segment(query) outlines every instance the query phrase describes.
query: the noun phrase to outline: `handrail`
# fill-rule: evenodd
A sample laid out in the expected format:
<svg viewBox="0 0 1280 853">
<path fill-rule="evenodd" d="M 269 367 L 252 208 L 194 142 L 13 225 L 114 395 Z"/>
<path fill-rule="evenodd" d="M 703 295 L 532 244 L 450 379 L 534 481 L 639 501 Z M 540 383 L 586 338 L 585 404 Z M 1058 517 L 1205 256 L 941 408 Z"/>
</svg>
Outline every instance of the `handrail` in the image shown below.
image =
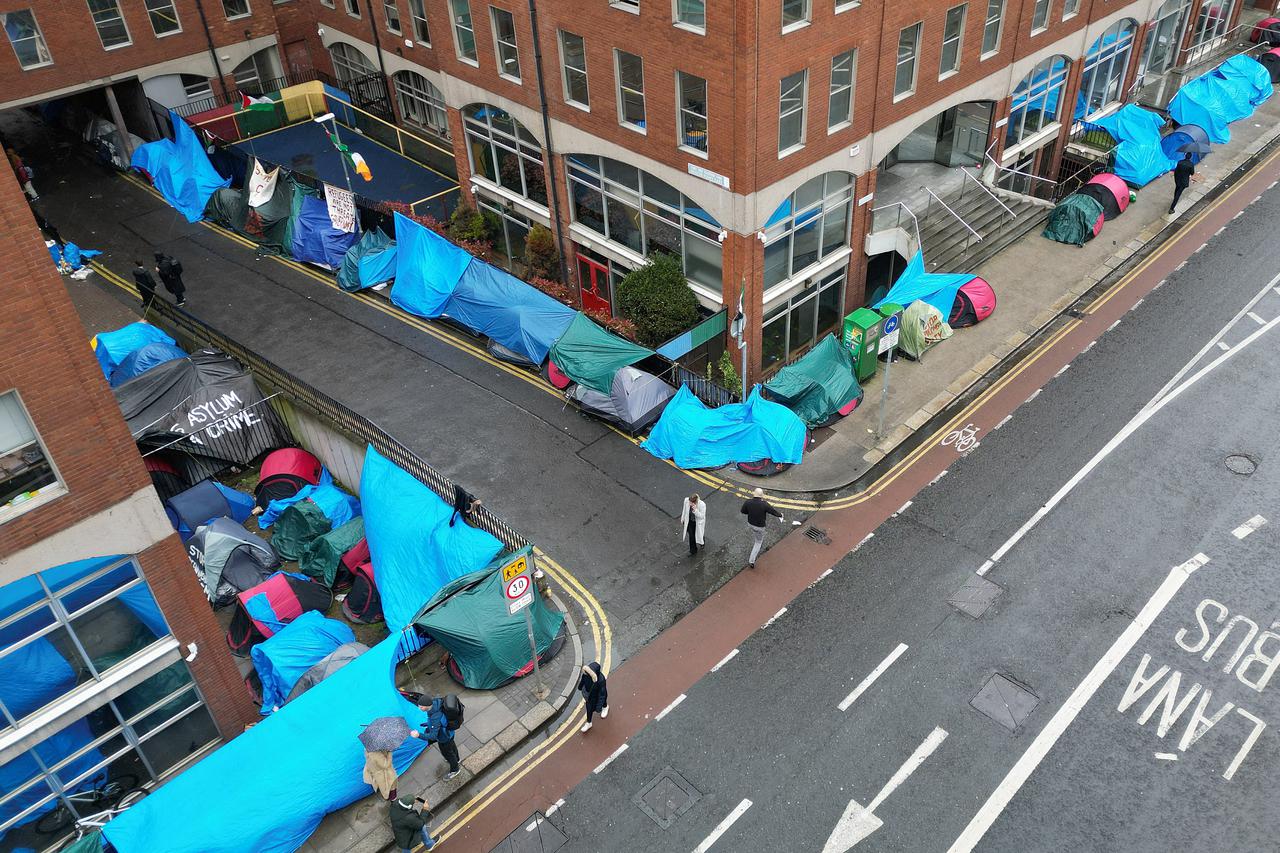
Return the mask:
<svg viewBox="0 0 1280 853">
<path fill-rule="evenodd" d="M 1007 212 L 1012 218 L 1016 219 L 1017 217 L 1013 210 L 1003 203 L 990 188 L 986 187 L 979 179 L 971 174 L 964 166 L 959 167 L 966 179 L 972 179 L 981 189 Z"/>
<path fill-rule="evenodd" d="M 889 204 L 874 208 L 870 211 L 873 215 L 878 211 L 898 207 L 904 211 L 912 218 L 915 228 L 917 244 L 922 246 L 922 241 L 920 232 L 918 219 L 914 213 L 906 206 L 904 202 L 894 202 Z"/>
<path fill-rule="evenodd" d="M 928 187 L 922 186 L 919 188 L 926 192 L 946 210 L 980 242 L 983 240 L 982 236 L 971 227 L 951 208 Z"/>
<path fill-rule="evenodd" d="M 1050 179 L 1003 166 L 993 158 L 988 153 L 985 158 L 990 162 L 997 172 L 1009 173 L 1018 175 L 1047 183 L 1055 187 L 1057 182 Z"/>
</svg>

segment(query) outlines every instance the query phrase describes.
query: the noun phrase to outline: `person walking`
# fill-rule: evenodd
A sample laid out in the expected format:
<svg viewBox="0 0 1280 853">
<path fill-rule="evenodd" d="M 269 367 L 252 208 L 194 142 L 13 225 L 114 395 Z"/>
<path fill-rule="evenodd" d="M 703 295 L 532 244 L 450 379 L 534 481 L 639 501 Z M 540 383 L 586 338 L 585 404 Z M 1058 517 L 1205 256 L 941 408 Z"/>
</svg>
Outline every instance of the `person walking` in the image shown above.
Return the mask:
<svg viewBox="0 0 1280 853">
<path fill-rule="evenodd" d="M 687 497 L 683 503 L 681 519 L 681 526 L 683 538 L 688 540 L 690 556 L 696 556 L 699 546 L 704 545 L 704 538 L 706 511 L 706 506 L 697 493 Z"/>
<path fill-rule="evenodd" d="M 139 294 L 142 299 L 144 308 L 144 315 L 156 298 L 156 283 L 150 272 L 144 267 L 141 261 L 135 260 L 135 267 L 133 271 L 133 275 Z"/>
<path fill-rule="evenodd" d="M 1169 214 L 1173 214 L 1182 194 L 1189 186 L 1191 182 L 1199 182 L 1200 178 L 1195 175 L 1195 165 L 1191 153 L 1187 153 L 1182 160 L 1177 163 L 1174 170 L 1174 176 L 1175 186 L 1173 198 L 1169 208 Z"/>
<path fill-rule="evenodd" d="M 394 767 L 392 755 L 390 751 L 383 750 L 367 751 L 365 753 L 365 765 L 362 777 L 365 782 L 370 785 L 386 800 L 394 800 L 397 793 L 397 782 L 398 776 Z"/>
<path fill-rule="evenodd" d="M 395 845 L 403 853 L 411 853 L 417 839 L 421 839 L 425 850 L 432 850 L 438 841 L 430 835 L 428 825 L 432 815 L 425 800 L 421 796 L 413 799 L 393 799 L 390 805 L 389 817 Z"/>
<path fill-rule="evenodd" d="M 18 182 L 29 200 L 36 201 L 39 197 L 32 184 L 32 172 L 25 164 L 20 156 L 12 147 L 4 149 Z"/>
<path fill-rule="evenodd" d="M 185 306 L 185 286 L 182 280 L 183 267 L 180 262 L 161 252 L 156 252 L 154 256 L 156 261 L 156 271 L 165 287 L 175 298 L 177 307 Z"/>
<path fill-rule="evenodd" d="M 592 728 L 592 715 L 597 712 L 605 719 L 608 715 L 607 681 L 599 662 L 594 662 L 583 666 L 578 685 L 578 689 L 584 697 L 586 714 L 586 721 L 580 730 L 585 733 Z"/>
<path fill-rule="evenodd" d="M 753 569 L 763 544 L 768 516 L 774 516 L 785 522 L 784 516 L 764 498 L 764 490 L 756 487 L 751 498 L 744 502 L 739 512 L 747 516 L 747 522 L 753 537 L 753 544 L 749 558 L 748 567 Z"/>
<path fill-rule="evenodd" d="M 442 778 L 447 781 L 457 776 L 461 768 L 459 751 L 454 739 L 455 734 L 443 709 L 443 700 L 437 697 L 431 701 L 430 705 L 418 705 L 419 710 L 427 712 L 427 721 L 423 724 L 423 731 L 414 730 L 410 736 L 426 739 L 428 743 L 436 743 L 442 756 L 448 762 L 449 770 Z"/>
</svg>

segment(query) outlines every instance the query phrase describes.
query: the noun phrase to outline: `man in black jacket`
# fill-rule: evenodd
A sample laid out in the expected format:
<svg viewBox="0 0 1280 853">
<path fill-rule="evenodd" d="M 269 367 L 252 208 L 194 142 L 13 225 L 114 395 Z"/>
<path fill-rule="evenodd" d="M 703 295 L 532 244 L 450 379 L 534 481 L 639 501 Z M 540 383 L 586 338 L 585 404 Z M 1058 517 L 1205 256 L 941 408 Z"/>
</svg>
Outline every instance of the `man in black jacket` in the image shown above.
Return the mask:
<svg viewBox="0 0 1280 853">
<path fill-rule="evenodd" d="M 144 308 L 144 315 L 156 297 L 156 282 L 149 272 L 143 265 L 141 261 L 135 260 L 135 267 L 132 272 L 139 294 L 142 299 Z"/>
<path fill-rule="evenodd" d="M 156 271 L 165 287 L 175 298 L 177 307 L 185 306 L 185 286 L 182 279 L 183 268 L 180 262 L 161 252 L 156 252 L 154 256 L 156 261 Z"/>
<path fill-rule="evenodd" d="M 1173 214 L 1182 194 L 1189 186 L 1192 181 L 1199 182 L 1200 178 L 1195 175 L 1195 168 L 1192 156 L 1189 152 L 1183 160 L 1179 161 L 1174 170 L 1175 191 L 1169 209 L 1169 213 Z"/>
<path fill-rule="evenodd" d="M 390 823 L 396 847 L 404 853 L 411 853 L 417 839 L 421 838 L 424 848 L 430 852 L 438 842 L 430 836 L 428 829 L 431 813 L 426 807 L 426 801 L 419 796 L 411 801 L 407 799 L 393 799 L 389 808 Z"/>
<path fill-rule="evenodd" d="M 753 537 L 753 544 L 750 554 L 748 567 L 753 568 L 763 544 L 767 520 L 769 515 L 778 517 L 781 522 L 785 520 L 782 514 L 764 499 L 763 489 L 757 487 L 753 493 L 753 497 L 744 502 L 739 512 L 747 516 L 747 522 Z"/>
</svg>

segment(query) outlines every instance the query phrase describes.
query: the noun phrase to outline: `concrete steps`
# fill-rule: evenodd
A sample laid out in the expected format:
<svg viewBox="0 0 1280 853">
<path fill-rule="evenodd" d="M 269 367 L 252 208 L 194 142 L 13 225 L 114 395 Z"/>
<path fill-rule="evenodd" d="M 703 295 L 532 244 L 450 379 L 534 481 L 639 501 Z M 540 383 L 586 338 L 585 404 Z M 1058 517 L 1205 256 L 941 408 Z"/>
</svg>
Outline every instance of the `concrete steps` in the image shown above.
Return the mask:
<svg viewBox="0 0 1280 853">
<path fill-rule="evenodd" d="M 1010 194 L 999 194 L 1000 201 L 1013 212 L 1013 217 L 986 193 L 975 187 L 969 186 L 942 200 L 983 239 L 978 240 L 936 201 L 932 211 L 920 223 L 920 233 L 926 267 L 929 272 L 972 272 L 979 265 L 1030 231 L 1041 226 L 1051 208 L 1042 202 Z"/>
</svg>

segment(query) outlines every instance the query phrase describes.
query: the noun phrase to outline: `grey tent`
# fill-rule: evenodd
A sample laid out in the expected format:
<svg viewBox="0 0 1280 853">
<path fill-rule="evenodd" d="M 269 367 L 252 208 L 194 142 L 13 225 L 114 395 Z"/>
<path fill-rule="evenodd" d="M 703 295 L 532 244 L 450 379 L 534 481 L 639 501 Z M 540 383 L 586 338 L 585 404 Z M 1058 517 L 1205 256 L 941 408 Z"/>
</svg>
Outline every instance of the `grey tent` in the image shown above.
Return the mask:
<svg viewBox="0 0 1280 853">
<path fill-rule="evenodd" d="M 658 419 L 666 405 L 675 394 L 675 389 L 655 376 L 633 367 L 628 366 L 618 369 L 613 378 L 610 394 L 605 395 L 582 384 L 576 384 L 568 394 L 583 410 L 618 424 L 633 434 L 643 430 Z"/>
<path fill-rule="evenodd" d="M 298 680 L 286 698 L 286 703 L 292 701 L 312 687 L 358 657 L 370 649 L 366 645 L 357 641 L 343 644 L 308 669 Z"/>
<path fill-rule="evenodd" d="M 232 518 L 218 517 L 208 524 L 198 527 L 187 543 L 188 555 L 197 573 L 204 583 L 206 593 L 216 608 L 230 605 L 239 593 L 265 581 L 281 563 L 268 542 L 247 531 Z"/>
</svg>

